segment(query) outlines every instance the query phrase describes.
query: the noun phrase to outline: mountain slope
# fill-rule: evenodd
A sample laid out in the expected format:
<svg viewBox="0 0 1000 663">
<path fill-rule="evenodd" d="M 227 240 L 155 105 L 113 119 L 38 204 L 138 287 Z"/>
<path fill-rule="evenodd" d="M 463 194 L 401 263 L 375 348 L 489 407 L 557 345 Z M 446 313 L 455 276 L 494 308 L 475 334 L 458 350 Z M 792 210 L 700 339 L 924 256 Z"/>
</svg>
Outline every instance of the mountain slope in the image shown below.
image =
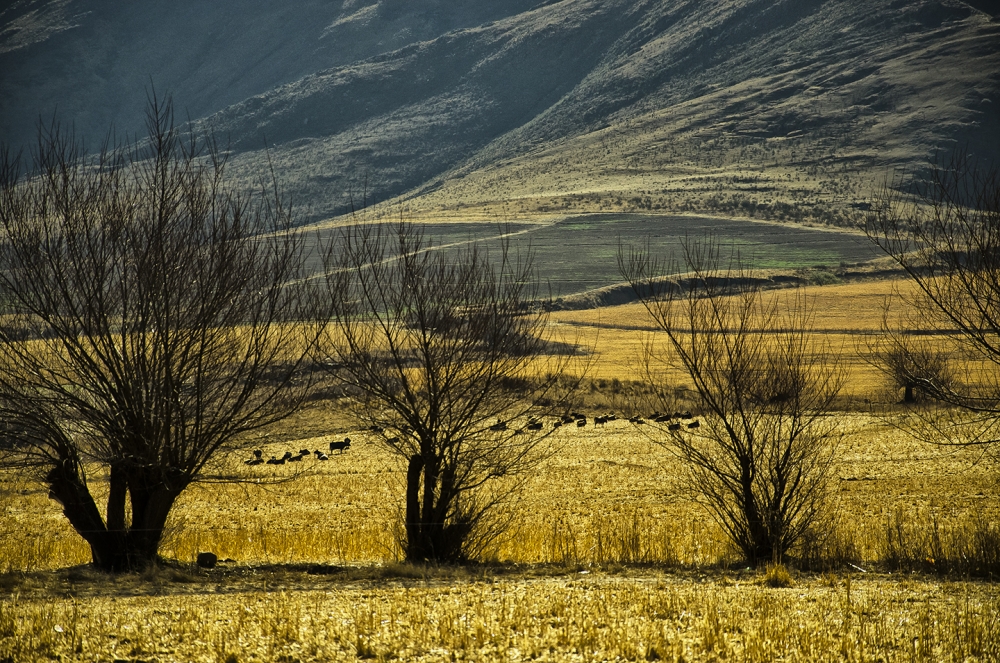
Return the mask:
<svg viewBox="0 0 1000 663">
<path fill-rule="evenodd" d="M 158 88 L 172 91 L 179 106 L 232 142 L 234 173 L 250 180 L 270 158 L 304 219 L 319 219 L 342 212 L 362 196 L 380 201 L 403 195 L 413 216 L 485 216 L 631 209 L 705 212 L 842 223 L 888 168 L 916 169 L 937 153 L 967 143 L 979 154 L 998 154 L 1000 136 L 1000 28 L 987 3 L 952 0 L 603 0 L 524 1 L 352 0 L 342 3 L 305 2 L 278 9 L 267 3 L 136 3 L 123 12 L 109 2 L 22 0 L 0 15 L 0 135 L 14 144 L 31 134 L 26 128 L 51 98 L 92 138 L 112 119 L 132 131 L 141 106 L 143 78 L 152 73 Z"/>
</svg>

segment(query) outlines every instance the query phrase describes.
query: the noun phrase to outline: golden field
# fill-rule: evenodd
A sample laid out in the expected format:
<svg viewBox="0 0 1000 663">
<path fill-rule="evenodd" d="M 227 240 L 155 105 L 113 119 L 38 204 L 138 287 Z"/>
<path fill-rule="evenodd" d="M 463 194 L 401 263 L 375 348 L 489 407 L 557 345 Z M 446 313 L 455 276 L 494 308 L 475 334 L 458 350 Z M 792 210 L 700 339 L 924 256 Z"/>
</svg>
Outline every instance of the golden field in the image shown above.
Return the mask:
<svg viewBox="0 0 1000 663">
<path fill-rule="evenodd" d="M 186 490 L 175 507 L 161 553 L 170 563 L 141 575 L 106 577 L 87 568 L 88 551 L 39 484 L 4 474 L 0 490 L 0 661 L 64 660 L 227 661 L 412 660 L 596 661 L 605 660 L 996 660 L 1000 655 L 1000 600 L 992 577 L 970 579 L 962 562 L 976 544 L 1000 541 L 996 469 L 970 451 L 926 446 L 907 437 L 887 420 L 869 413 L 863 399 L 884 388 L 884 379 L 856 354 L 858 334 L 879 329 L 882 300 L 897 285 L 889 280 L 810 288 L 817 327 L 849 371 L 843 412 L 835 412 L 841 433 L 830 493 L 831 518 L 796 556 L 789 585 L 742 567 L 718 527 L 683 485 L 685 468 L 657 443 L 656 429 L 619 420 L 600 427 L 561 427 L 546 440 L 548 457 L 504 507 L 513 524 L 479 565 L 454 569 L 403 566 L 394 534 L 404 479 L 404 465 L 345 419 L 343 405 L 321 399 L 249 445 L 262 446 L 266 457 L 290 450 L 327 448 L 329 441 L 352 437 L 350 452 L 283 466 L 245 467 L 242 454 L 222 458 L 214 474 L 240 477 L 240 483 L 203 483 Z M 624 403 L 627 393 L 614 394 L 613 381 L 641 380 L 641 347 L 652 325 L 642 308 L 629 306 L 552 314 L 553 331 L 575 336 L 591 349 L 590 374 L 577 404 L 597 415 Z M 209 549 L 225 561 L 211 571 L 195 568 L 194 556 Z"/>
</svg>

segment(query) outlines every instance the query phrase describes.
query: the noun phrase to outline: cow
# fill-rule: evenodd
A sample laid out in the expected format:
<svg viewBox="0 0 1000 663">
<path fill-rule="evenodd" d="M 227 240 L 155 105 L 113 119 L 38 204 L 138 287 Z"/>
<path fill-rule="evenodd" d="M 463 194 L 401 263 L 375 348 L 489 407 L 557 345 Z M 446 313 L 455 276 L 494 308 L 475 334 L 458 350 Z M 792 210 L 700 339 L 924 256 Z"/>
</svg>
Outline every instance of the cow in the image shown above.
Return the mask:
<svg viewBox="0 0 1000 663">
<path fill-rule="evenodd" d="M 330 442 L 329 447 L 329 451 L 338 451 L 342 453 L 347 449 L 351 448 L 351 441 L 349 437 L 345 437 L 343 441 Z"/>
</svg>

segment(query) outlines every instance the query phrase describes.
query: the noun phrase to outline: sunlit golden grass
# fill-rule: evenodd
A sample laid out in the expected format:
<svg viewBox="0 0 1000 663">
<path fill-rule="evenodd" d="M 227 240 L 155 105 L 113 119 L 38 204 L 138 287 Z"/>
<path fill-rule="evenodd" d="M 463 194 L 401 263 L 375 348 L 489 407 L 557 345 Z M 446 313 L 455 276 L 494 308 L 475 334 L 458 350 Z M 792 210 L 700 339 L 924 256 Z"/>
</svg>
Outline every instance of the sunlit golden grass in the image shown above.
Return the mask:
<svg viewBox="0 0 1000 663">
<path fill-rule="evenodd" d="M 269 587 L 266 575 L 230 579 L 161 572 L 117 587 L 81 573 L 65 582 L 84 597 L 24 596 L 0 599 L 0 656 L 19 660 L 298 661 L 402 660 L 415 661 L 492 660 L 516 661 L 645 660 L 990 661 L 1000 655 L 1000 601 L 991 586 L 967 582 L 941 583 L 880 577 L 804 577 L 789 588 L 771 588 L 749 573 L 674 576 L 652 571 L 625 576 L 583 571 L 560 576 L 511 578 L 486 574 L 470 577 L 389 578 L 373 581 L 286 574 Z"/>
<path fill-rule="evenodd" d="M 684 467 L 656 442 L 655 428 L 618 420 L 599 427 L 564 426 L 549 437 L 550 455 L 503 507 L 513 520 L 510 530 L 489 552 L 489 558 L 504 563 L 581 565 L 653 563 L 695 568 L 737 561 L 719 529 L 683 486 Z M 184 492 L 172 513 L 161 554 L 190 564 L 199 551 L 208 550 L 239 564 L 309 563 L 362 564 L 389 562 L 399 558 L 396 534 L 404 475 L 402 463 L 362 432 L 345 429 L 332 435 L 308 435 L 310 411 L 316 423 L 331 421 L 330 404 L 321 402 L 299 415 L 305 437 L 276 431 L 262 447 L 266 458 L 290 450 L 325 448 L 331 439 L 352 438 L 352 450 L 323 462 L 312 458 L 282 466 L 245 467 L 243 455 L 227 459 L 229 472 L 243 480 L 237 484 L 201 483 Z M 995 475 L 989 465 L 973 464 L 974 452 L 932 448 L 918 443 L 890 425 L 866 414 L 836 414 L 846 435 L 838 448 L 830 506 L 839 514 L 834 527 L 851 542 L 855 563 L 875 563 L 886 557 L 889 535 L 903 519 L 907 540 L 915 541 L 937 524 L 943 541 L 962 539 L 978 519 L 995 524 L 999 508 Z M 0 571 L 27 571 L 59 568 L 87 562 L 90 554 L 38 483 L 5 481 L 0 516 Z M 102 496 L 107 480 L 94 475 L 95 493 Z"/>
<path fill-rule="evenodd" d="M 844 435 L 837 450 L 827 519 L 781 569 L 749 571 L 684 483 L 685 468 L 660 445 L 656 428 L 619 419 L 602 426 L 562 426 L 546 440 L 548 456 L 501 508 L 512 524 L 487 552 L 483 565 L 454 570 L 400 566 L 397 536 L 404 465 L 366 433 L 352 428 L 343 402 L 319 400 L 247 443 L 270 456 L 303 449 L 327 449 L 330 441 L 352 437 L 351 450 L 280 466 L 245 466 L 250 451 L 223 457 L 211 473 L 240 483 L 200 483 L 184 492 L 171 516 L 161 552 L 168 564 L 142 574 L 113 579 L 84 567 L 90 553 L 39 482 L 7 472 L 0 476 L 0 661 L 69 660 L 245 661 L 378 660 L 945 660 L 986 661 L 1000 658 L 1000 605 L 994 584 L 1000 548 L 1000 503 L 995 466 L 979 461 L 974 451 L 927 446 L 908 437 L 887 420 L 868 414 L 861 398 L 882 384 L 875 377 L 854 386 L 853 408 L 832 414 Z M 555 313 L 555 323 L 597 334 L 591 403 L 602 403 L 586 414 L 602 414 L 613 405 L 612 380 L 634 380 L 624 350 L 641 349 L 640 308 L 605 309 L 597 327 L 594 312 Z M 845 335 L 874 323 L 874 305 L 852 309 L 836 303 L 863 290 L 853 285 L 817 288 L 817 299 L 840 287 L 827 306 L 816 306 L 818 325 Z M 223 561 L 212 571 L 198 570 L 192 562 L 199 551 L 214 551 Z M 106 478 L 94 469 L 89 477 L 99 497 L 106 493 Z M 970 575 L 985 576 L 989 582 L 958 581 Z M 861 369 L 851 367 L 850 380 L 861 381 Z"/>
<path fill-rule="evenodd" d="M 869 353 L 867 338 L 881 331 L 887 298 L 894 298 L 887 318 L 889 325 L 894 325 L 911 312 L 898 295 L 912 296 L 914 286 L 908 281 L 896 279 L 856 281 L 848 284 L 804 287 L 804 295 L 812 311 L 816 344 L 827 362 L 838 362 L 845 372 L 843 397 L 863 400 L 883 391 L 887 385 L 885 376 L 865 358 Z M 645 350 L 649 342 L 662 357 L 667 342 L 642 304 L 633 303 L 619 306 L 552 313 L 550 320 L 557 334 L 573 338 L 591 354 L 586 374 L 592 379 L 646 380 Z M 689 380 L 682 370 L 659 361 L 651 364 L 657 379 L 668 385 L 689 386 Z M 934 332 L 932 318 L 916 316 L 926 324 L 919 331 Z M 931 343 L 942 341 L 946 337 L 929 333 L 921 338 Z M 786 297 L 790 306 L 795 300 L 784 291 L 778 290 L 766 296 Z"/>
</svg>

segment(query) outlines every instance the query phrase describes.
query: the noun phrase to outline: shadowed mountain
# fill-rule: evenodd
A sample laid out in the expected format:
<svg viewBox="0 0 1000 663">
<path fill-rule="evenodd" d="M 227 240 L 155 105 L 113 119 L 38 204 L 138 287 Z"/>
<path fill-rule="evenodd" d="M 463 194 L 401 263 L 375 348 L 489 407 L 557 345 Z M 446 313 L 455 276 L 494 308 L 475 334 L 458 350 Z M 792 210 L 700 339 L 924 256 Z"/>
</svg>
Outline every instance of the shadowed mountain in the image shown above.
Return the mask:
<svg viewBox="0 0 1000 663">
<path fill-rule="evenodd" d="M 305 219 L 319 219 L 347 210 L 350 196 L 381 200 L 405 194 L 415 215 L 496 215 L 499 203 L 515 214 L 621 210 L 714 212 L 730 215 L 840 222 L 889 167 L 914 169 L 954 145 L 973 145 L 976 153 L 997 153 L 1000 136 L 1000 27 L 986 3 L 949 0 L 847 2 L 812 0 L 565 0 L 561 2 L 355 1 L 328 3 L 134 3 L 123 10 L 108 2 L 21 2 L 0 16 L 0 137 L 16 144 L 26 142 L 33 120 L 55 107 L 92 141 L 111 122 L 134 132 L 150 78 L 195 119 L 232 141 L 234 174 L 249 178 L 262 167 L 265 139 L 280 178 Z"/>
</svg>

